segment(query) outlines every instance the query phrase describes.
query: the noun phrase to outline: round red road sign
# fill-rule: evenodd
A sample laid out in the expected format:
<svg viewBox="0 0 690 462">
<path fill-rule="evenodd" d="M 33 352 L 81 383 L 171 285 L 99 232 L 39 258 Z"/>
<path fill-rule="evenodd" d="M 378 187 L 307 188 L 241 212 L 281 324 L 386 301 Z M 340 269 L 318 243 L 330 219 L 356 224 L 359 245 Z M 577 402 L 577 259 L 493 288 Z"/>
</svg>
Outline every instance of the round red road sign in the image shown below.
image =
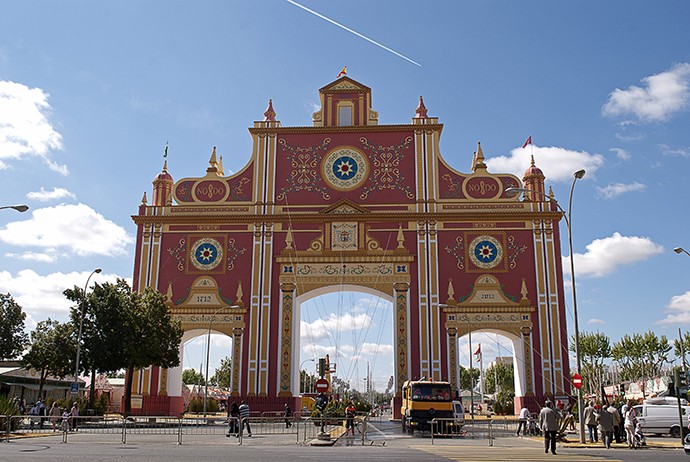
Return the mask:
<svg viewBox="0 0 690 462">
<path fill-rule="evenodd" d="M 329 387 L 329 381 L 323 378 L 319 378 L 315 383 L 315 387 L 316 391 L 321 392 L 327 392 Z"/>
<path fill-rule="evenodd" d="M 572 383 L 575 388 L 580 389 L 582 385 L 582 376 L 578 374 L 574 374 L 572 378 Z"/>
</svg>

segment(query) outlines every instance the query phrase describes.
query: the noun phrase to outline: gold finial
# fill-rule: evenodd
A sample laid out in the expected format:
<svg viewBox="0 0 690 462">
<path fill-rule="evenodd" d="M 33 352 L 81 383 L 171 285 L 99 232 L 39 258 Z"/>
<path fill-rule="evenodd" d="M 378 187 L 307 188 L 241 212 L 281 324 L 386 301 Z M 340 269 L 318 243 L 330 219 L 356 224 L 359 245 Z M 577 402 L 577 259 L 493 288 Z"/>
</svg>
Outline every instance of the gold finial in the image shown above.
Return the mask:
<svg viewBox="0 0 690 462">
<path fill-rule="evenodd" d="M 480 142 L 477 142 L 477 150 L 474 154 L 473 159 L 473 163 L 472 168 L 473 172 L 479 169 L 486 169 L 486 165 L 484 162 L 485 159 L 483 153 Z"/>
<path fill-rule="evenodd" d="M 288 250 L 292 250 L 293 248 L 293 238 L 291 226 L 289 226 L 287 232 L 285 242 L 285 249 Z"/>
<path fill-rule="evenodd" d="M 243 307 L 244 305 L 242 301 L 243 294 L 241 281 L 238 281 L 238 287 L 236 293 L 236 298 L 235 305 L 240 306 L 238 307 Z"/>
<path fill-rule="evenodd" d="M 223 158 L 221 155 L 219 158 L 219 163 L 218 170 L 220 175 L 223 176 L 224 176 Z"/>
<path fill-rule="evenodd" d="M 397 235 L 398 249 L 405 249 L 404 243 L 405 241 L 402 225 L 399 225 L 399 229 Z"/>
<path fill-rule="evenodd" d="M 147 195 L 145 191 L 144 193 L 141 201 L 141 205 L 146 205 L 147 203 Z"/>
</svg>

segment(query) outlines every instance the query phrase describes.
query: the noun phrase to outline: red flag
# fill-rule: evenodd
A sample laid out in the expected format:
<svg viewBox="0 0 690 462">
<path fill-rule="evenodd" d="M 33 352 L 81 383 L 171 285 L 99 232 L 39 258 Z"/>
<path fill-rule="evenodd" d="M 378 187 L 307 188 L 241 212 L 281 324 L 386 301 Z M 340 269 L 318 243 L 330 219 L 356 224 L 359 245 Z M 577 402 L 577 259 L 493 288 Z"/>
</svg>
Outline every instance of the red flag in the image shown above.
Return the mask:
<svg viewBox="0 0 690 462">
<path fill-rule="evenodd" d="M 475 355 L 480 355 L 481 353 L 481 344 L 479 344 L 477 349 L 474 354 Z"/>
<path fill-rule="evenodd" d="M 343 68 L 338 75 L 337 78 L 339 78 L 344 75 L 347 75 L 347 66 L 344 66 Z"/>
<path fill-rule="evenodd" d="M 522 147 L 523 149 L 527 146 L 532 144 L 532 141 L 531 134 L 523 145 Z"/>
</svg>

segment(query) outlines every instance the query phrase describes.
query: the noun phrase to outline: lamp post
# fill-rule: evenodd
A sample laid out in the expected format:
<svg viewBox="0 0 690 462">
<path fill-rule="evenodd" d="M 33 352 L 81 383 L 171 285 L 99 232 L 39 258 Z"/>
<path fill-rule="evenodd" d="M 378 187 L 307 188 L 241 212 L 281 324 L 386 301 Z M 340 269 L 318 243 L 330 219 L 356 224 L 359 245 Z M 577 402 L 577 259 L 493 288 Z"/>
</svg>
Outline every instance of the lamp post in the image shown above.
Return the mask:
<svg viewBox="0 0 690 462">
<path fill-rule="evenodd" d="M 304 360 L 300 363 L 299 369 L 300 375 L 301 373 L 303 364 L 308 361 L 315 362 L 315 358 L 312 358 Z M 301 394 L 307 391 L 302 389 L 302 384 L 300 379 L 300 394 Z M 306 384 L 306 378 L 307 380 L 306 370 L 305 372 L 305 386 Z"/>
<path fill-rule="evenodd" d="M 677 247 L 673 249 L 675 253 L 679 254 L 684 253 L 690 256 L 690 254 L 688 251 L 681 247 Z"/>
<path fill-rule="evenodd" d="M 75 374 L 74 379 L 73 390 L 78 394 L 78 377 L 80 358 L 81 343 L 83 327 L 83 320 L 85 312 L 86 298 L 86 293 L 88 286 L 89 281 L 93 275 L 97 273 L 101 273 L 102 269 L 101 268 L 97 268 L 92 271 L 88 277 L 84 288 L 82 302 L 81 302 L 79 322 L 79 328 L 77 340 L 77 345 L 75 365 Z"/>
<path fill-rule="evenodd" d="M 210 340 L 212 323 L 214 322 L 216 314 L 225 309 L 240 308 L 236 305 L 232 305 L 230 306 L 225 306 L 218 308 L 209 321 L 209 325 L 208 329 L 207 338 L 206 364 L 205 369 L 205 386 L 204 395 L 203 410 L 204 418 L 206 418 L 207 412 L 208 381 L 209 366 L 210 356 Z"/>
<path fill-rule="evenodd" d="M 10 208 L 15 210 L 19 212 L 25 212 L 30 208 L 26 205 L 22 205 L 14 205 L 4 206 L 0 206 L 0 210 L 2 209 L 6 209 Z"/>
<path fill-rule="evenodd" d="M 568 211 L 566 212 L 557 201 L 553 201 L 561 212 L 563 213 L 568 235 L 568 242 L 570 255 L 571 281 L 573 304 L 573 310 L 575 337 L 575 350 L 576 362 L 578 373 L 580 373 L 581 369 L 580 345 L 576 290 L 574 265 L 571 222 L 572 203 L 574 187 L 577 180 L 585 176 L 586 171 L 583 169 L 577 171 L 573 174 L 574 178 L 570 189 Z M 585 439 L 583 415 L 583 406 L 582 391 L 578 387 L 578 413 L 580 432 L 580 442 L 585 444 Z M 546 196 L 542 193 L 537 191 L 524 188 L 508 188 L 505 192 L 509 194 L 511 193 L 530 192 Z"/>
</svg>

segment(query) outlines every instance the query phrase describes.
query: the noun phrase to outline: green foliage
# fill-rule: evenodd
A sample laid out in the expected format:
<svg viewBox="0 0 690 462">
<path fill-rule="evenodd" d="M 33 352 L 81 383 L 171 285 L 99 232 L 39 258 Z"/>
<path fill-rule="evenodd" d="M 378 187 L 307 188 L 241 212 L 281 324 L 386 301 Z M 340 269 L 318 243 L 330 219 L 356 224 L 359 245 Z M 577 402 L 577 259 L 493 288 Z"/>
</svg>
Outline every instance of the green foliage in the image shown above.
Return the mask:
<svg viewBox="0 0 690 462">
<path fill-rule="evenodd" d="M 19 415 L 19 409 L 18 404 L 16 400 L 5 395 L 0 395 L 0 415 L 5 416 L 14 416 Z M 8 431 L 6 419 L 0 419 L 0 433 L 4 433 Z M 12 427 L 9 431 L 14 431 L 19 424 L 19 421 L 16 419 L 11 420 L 13 429 Z"/>
<path fill-rule="evenodd" d="M 497 414 L 503 415 L 514 414 L 514 393 L 509 391 L 503 390 L 497 393 L 497 398 L 493 406 L 494 412 Z"/>
<path fill-rule="evenodd" d="M 203 375 L 199 372 L 193 369 L 184 369 L 182 375 L 182 382 L 187 385 L 200 385 L 205 386 L 205 381 Z"/>
<path fill-rule="evenodd" d="M 209 380 L 210 384 L 224 388 L 230 388 L 231 377 L 232 371 L 232 360 L 230 357 L 226 357 L 221 359 L 220 366 Z"/>
<path fill-rule="evenodd" d="M 471 387 L 470 380 L 470 370 L 460 366 L 460 388 L 468 391 Z M 480 372 L 478 368 L 472 368 L 472 375 L 473 381 L 471 382 L 475 385 L 478 383 Z"/>
<path fill-rule="evenodd" d="M 598 331 L 594 333 L 581 332 L 579 342 L 579 351 L 581 363 L 581 369 L 580 373 L 583 378 L 583 384 L 582 388 L 585 393 L 599 393 L 601 386 L 601 378 L 603 375 L 603 364 L 605 360 L 611 357 L 612 351 L 610 338 L 604 334 Z M 575 340 L 573 335 L 570 347 L 571 351 L 575 351 Z"/>
<path fill-rule="evenodd" d="M 497 392 L 496 388 L 496 384 L 498 384 L 498 391 L 502 392 L 513 393 L 514 395 L 514 377 L 513 364 L 494 364 L 486 370 L 484 385 L 487 393 L 493 394 Z"/>
<path fill-rule="evenodd" d="M 664 364 L 669 362 L 668 355 L 672 348 L 665 335 L 658 337 L 651 330 L 643 334 L 636 333 L 631 336 L 627 334 L 622 337 L 620 341 L 615 343 L 611 352 L 614 360 L 619 367 L 622 380 L 636 381 L 636 380 L 652 378 L 659 375 Z"/>
<path fill-rule="evenodd" d="M 128 378 L 125 388 L 125 414 L 131 411 L 131 378 L 134 370 L 154 366 L 169 368 L 179 365 L 179 346 L 183 332 L 179 322 L 172 320 L 163 295 L 151 288 L 146 288 L 143 293 L 133 293 L 125 280 L 118 280 L 116 284 L 107 283 L 102 285 L 96 284 L 85 304 L 83 333 L 85 360 L 88 369 L 103 372 L 112 372 L 126 368 Z M 83 300 L 83 294 L 76 288 L 64 291 L 66 298 L 79 303 Z M 73 311 L 73 322 L 78 325 L 81 303 Z"/>
<path fill-rule="evenodd" d="M 72 358 L 77 356 L 71 339 L 72 331 L 70 324 L 63 324 L 49 318 L 38 323 L 31 335 L 31 347 L 22 360 L 22 364 L 26 367 L 34 369 L 39 372 L 39 396 L 41 396 L 47 375 L 51 375 L 62 378 L 74 373 Z"/>
<path fill-rule="evenodd" d="M 189 404 L 188 411 L 192 413 L 202 413 L 204 410 L 204 401 L 203 397 L 196 397 L 191 399 Z M 210 413 L 218 412 L 218 404 L 216 400 L 207 397 L 206 406 L 206 411 Z"/>
<path fill-rule="evenodd" d="M 23 311 L 21 306 L 17 304 L 11 295 L 7 294 L 0 294 L 0 318 L 2 321 L 0 324 L 0 359 L 15 359 L 20 356 L 28 342 L 28 335 L 24 332 L 25 327 L 24 322 L 26 315 Z"/>
</svg>

